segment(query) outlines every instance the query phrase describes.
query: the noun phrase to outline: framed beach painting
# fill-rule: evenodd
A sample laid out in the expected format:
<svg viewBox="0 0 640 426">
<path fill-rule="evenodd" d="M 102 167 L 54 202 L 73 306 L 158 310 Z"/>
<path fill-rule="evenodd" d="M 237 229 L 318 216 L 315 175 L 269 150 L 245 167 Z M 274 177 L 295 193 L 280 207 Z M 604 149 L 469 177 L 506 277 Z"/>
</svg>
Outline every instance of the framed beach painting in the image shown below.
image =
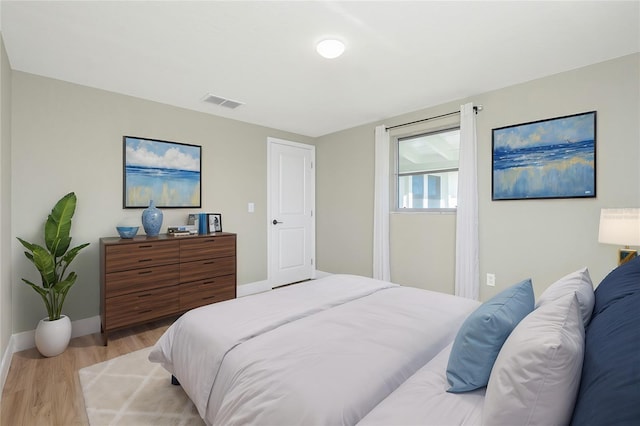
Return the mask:
<svg viewBox="0 0 640 426">
<path fill-rule="evenodd" d="M 123 208 L 147 208 L 152 199 L 157 208 L 201 208 L 201 146 L 129 136 L 123 136 Z"/>
<path fill-rule="evenodd" d="M 587 198 L 596 196 L 596 111 L 583 113 L 492 129 L 492 200 L 546 199 L 551 198 Z"/>
</svg>

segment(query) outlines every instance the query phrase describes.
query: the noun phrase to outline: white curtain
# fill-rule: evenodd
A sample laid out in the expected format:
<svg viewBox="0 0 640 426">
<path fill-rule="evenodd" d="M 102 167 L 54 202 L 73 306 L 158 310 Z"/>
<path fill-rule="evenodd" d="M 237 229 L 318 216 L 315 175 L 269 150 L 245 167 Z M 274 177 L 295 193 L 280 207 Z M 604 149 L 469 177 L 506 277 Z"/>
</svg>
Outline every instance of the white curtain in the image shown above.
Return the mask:
<svg viewBox="0 0 640 426">
<path fill-rule="evenodd" d="M 458 200 L 456 226 L 456 250 L 455 295 L 478 300 L 480 280 L 479 273 L 478 208 L 477 173 L 477 148 L 475 112 L 472 103 L 461 105 L 459 168 L 458 187 Z"/>
<path fill-rule="evenodd" d="M 374 210 L 373 253 L 373 278 L 390 282 L 389 232 L 389 155 L 390 150 L 389 139 L 389 134 L 384 125 L 375 127 L 375 155 Z"/>
</svg>

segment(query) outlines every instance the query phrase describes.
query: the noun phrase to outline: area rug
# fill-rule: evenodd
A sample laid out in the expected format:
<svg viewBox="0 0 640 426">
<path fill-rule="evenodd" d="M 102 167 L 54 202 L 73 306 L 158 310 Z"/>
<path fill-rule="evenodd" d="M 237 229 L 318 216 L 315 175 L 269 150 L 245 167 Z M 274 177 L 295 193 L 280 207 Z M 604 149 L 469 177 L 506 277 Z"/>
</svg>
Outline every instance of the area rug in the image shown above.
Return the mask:
<svg viewBox="0 0 640 426">
<path fill-rule="evenodd" d="M 125 425 L 143 426 L 148 425 L 205 425 L 194 406 L 180 386 L 171 385 L 169 373 L 156 363 L 151 363 L 147 358 L 151 348 L 147 348 L 81 369 L 79 376 L 90 426 Z"/>
</svg>

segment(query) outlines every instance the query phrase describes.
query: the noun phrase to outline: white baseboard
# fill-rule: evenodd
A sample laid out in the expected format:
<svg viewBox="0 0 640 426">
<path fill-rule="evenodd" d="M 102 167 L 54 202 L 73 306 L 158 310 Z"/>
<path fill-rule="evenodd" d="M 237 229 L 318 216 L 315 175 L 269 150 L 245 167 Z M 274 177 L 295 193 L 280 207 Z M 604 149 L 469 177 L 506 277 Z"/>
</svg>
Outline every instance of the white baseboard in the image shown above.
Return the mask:
<svg viewBox="0 0 640 426">
<path fill-rule="evenodd" d="M 272 284 L 270 284 L 269 280 L 265 280 L 256 282 L 240 285 L 237 288 L 237 297 L 241 297 L 272 290 L 273 288 Z M 325 272 L 318 270 L 312 271 L 312 275 L 311 279 L 319 279 L 333 274 Z"/>
<path fill-rule="evenodd" d="M 75 321 L 72 322 L 72 338 L 96 333 L 100 333 L 101 329 L 101 319 L 100 315 L 96 315 L 96 316 Z"/>
<path fill-rule="evenodd" d="M 12 359 L 13 353 L 15 352 L 14 347 L 15 339 L 11 336 L 8 343 L 7 347 L 4 353 L 0 362 L 0 402 L 2 395 L 2 391 L 8 375 Z"/>
<path fill-rule="evenodd" d="M 272 287 L 268 280 L 263 280 L 265 281 L 260 281 L 247 284 L 239 285 L 237 288 L 237 297 L 242 297 L 271 290 Z"/>
<path fill-rule="evenodd" d="M 313 278 L 316 279 L 318 279 L 323 278 L 334 274 L 331 273 L 318 270 L 315 270 L 315 274 Z"/>
<path fill-rule="evenodd" d="M 72 338 L 100 332 L 100 315 L 93 317 L 72 321 Z M 14 352 L 18 352 L 35 347 L 35 329 L 29 331 L 13 334 L 11 338 L 15 339 Z"/>
</svg>

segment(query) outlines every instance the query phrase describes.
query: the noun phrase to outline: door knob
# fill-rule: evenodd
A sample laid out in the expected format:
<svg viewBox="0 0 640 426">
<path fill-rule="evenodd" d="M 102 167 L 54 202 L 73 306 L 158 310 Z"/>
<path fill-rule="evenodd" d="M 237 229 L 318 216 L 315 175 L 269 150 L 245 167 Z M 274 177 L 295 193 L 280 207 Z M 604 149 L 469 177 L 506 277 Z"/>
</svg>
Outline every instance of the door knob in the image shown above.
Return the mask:
<svg viewBox="0 0 640 426">
<path fill-rule="evenodd" d="M 273 226 L 274 225 L 279 224 L 284 222 L 278 221 L 275 219 L 272 221 Z"/>
</svg>

